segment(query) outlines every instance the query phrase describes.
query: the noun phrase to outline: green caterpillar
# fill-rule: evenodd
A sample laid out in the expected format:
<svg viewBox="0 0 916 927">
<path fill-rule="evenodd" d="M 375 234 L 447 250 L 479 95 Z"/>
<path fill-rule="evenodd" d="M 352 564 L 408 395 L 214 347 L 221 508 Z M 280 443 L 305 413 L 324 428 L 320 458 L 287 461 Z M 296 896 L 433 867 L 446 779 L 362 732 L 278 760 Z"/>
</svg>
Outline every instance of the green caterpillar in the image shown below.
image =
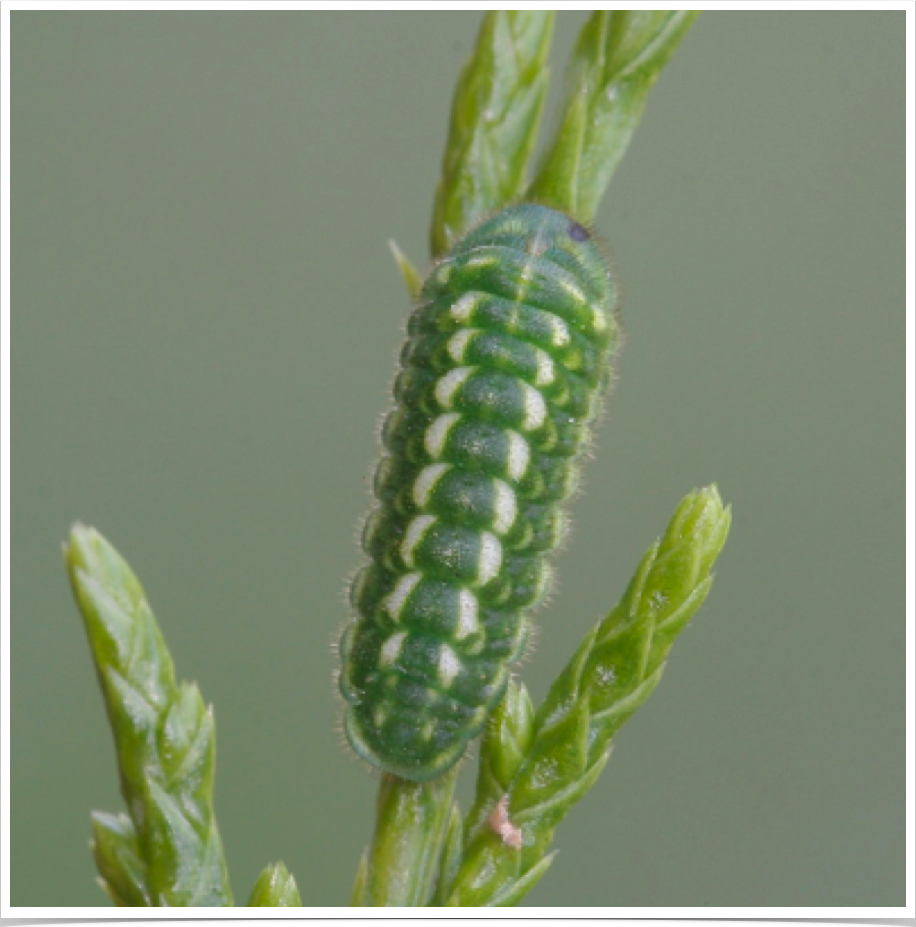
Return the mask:
<svg viewBox="0 0 916 927">
<path fill-rule="evenodd" d="M 604 254 L 585 227 L 561 212 L 530 203 L 508 207 L 471 230 L 430 270 L 410 321 L 394 391 L 396 406 L 383 427 L 384 456 L 374 478 L 378 505 L 368 516 L 361 543 L 370 560 L 353 581 L 349 598 L 358 617 L 347 626 L 341 641 L 340 688 L 346 704 L 343 730 L 356 753 L 376 766 L 407 779 L 423 781 L 442 775 L 459 760 L 504 694 L 511 664 L 523 653 L 528 633 L 526 613 L 540 602 L 550 581 L 546 558 L 561 540 L 565 523 L 561 505 L 575 487 L 579 455 L 610 379 L 610 361 L 616 339 L 615 286 Z"/>
</svg>

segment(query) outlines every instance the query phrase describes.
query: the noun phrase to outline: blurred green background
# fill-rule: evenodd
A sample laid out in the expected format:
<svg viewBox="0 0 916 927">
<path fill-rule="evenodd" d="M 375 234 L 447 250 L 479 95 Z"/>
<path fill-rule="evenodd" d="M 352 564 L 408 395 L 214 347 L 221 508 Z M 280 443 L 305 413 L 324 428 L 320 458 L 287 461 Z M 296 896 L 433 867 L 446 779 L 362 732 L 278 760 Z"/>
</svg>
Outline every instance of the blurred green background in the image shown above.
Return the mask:
<svg viewBox="0 0 916 927">
<path fill-rule="evenodd" d="M 340 745 L 331 645 L 345 616 L 344 579 L 359 561 L 354 536 L 368 501 L 368 481 L 408 303 L 385 241 L 392 235 L 421 266 L 454 80 L 476 34 L 480 13 L 151 12 L 15 12 L 12 17 L 14 439 L 17 449 L 13 608 L 12 905 L 103 905 L 87 848 L 90 808 L 120 810 L 112 748 L 80 623 L 66 583 L 59 547 L 73 519 L 95 524 L 128 558 L 145 584 L 180 669 L 215 704 L 218 727 L 217 811 L 240 901 L 265 863 L 282 857 L 297 876 L 306 905 L 344 906 L 371 820 L 376 782 Z M 588 627 L 617 599 L 640 556 L 687 490 L 716 480 L 736 517 L 710 601 L 676 647 L 660 690 L 620 734 L 608 773 L 558 833 L 559 860 L 528 901 L 531 906 L 884 906 L 904 904 L 903 328 L 904 13 L 705 12 L 652 92 L 647 113 L 596 222 L 612 247 L 623 288 L 626 341 L 616 386 L 575 511 L 576 533 L 558 562 L 560 581 L 522 675 L 538 698 Z M 560 14 L 553 58 L 560 69 L 585 14 Z"/>
</svg>

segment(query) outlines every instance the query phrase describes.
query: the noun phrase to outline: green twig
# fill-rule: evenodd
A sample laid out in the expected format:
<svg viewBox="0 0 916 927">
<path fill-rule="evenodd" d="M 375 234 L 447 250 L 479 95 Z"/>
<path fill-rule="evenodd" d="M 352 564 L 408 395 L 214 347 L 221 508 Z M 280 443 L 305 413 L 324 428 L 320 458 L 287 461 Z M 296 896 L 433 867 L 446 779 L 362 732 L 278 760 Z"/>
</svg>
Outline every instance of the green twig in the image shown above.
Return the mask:
<svg viewBox="0 0 916 927">
<path fill-rule="evenodd" d="M 353 891 L 351 906 L 426 906 L 432 896 L 440 858 L 449 826 L 456 773 L 452 771 L 435 781 L 423 783 L 411 782 L 386 773 L 382 775 L 377 804 L 376 826 L 373 839 L 363 859 Z"/>
<path fill-rule="evenodd" d="M 103 885 L 115 903 L 124 906 L 232 906 L 232 900 L 222 848 L 212 808 L 214 749 L 213 717 L 194 685 L 176 683 L 172 661 L 138 579 L 112 546 L 93 529 L 76 525 L 64 552 L 75 596 L 83 616 L 115 742 L 123 794 L 131 819 L 101 814 L 94 816 L 94 853 Z"/>
<path fill-rule="evenodd" d="M 548 84 L 546 61 L 553 30 L 554 12 L 523 11 L 490 11 L 485 15 L 474 51 L 457 83 L 441 179 L 436 190 L 431 233 L 431 249 L 434 257 L 444 252 L 478 220 L 522 195 L 529 160 L 533 149 Z"/>
<path fill-rule="evenodd" d="M 445 904 L 468 907 L 515 905 L 543 871 L 554 829 L 592 786 L 607 761 L 611 737 L 652 692 L 660 679 L 664 660 L 674 640 L 706 598 L 712 583 L 711 568 L 724 544 L 730 523 L 730 510 L 723 506 L 715 486 L 690 494 L 680 505 L 663 538 L 648 550 L 621 603 L 593 629 L 551 689 L 534 722 L 535 733 L 523 761 L 518 764 L 514 742 L 506 749 L 508 767 L 517 769 L 491 813 L 468 831 L 462 860 Z M 500 741 L 491 737 L 488 749 L 498 751 Z"/>
<path fill-rule="evenodd" d="M 562 117 L 542 159 L 528 197 L 567 211 L 583 222 L 591 221 L 613 173 L 628 146 L 640 118 L 652 84 L 697 16 L 698 11 L 628 10 L 594 12 L 581 31 L 566 75 L 566 96 Z"/>
<path fill-rule="evenodd" d="M 449 888 L 453 881 L 460 865 L 463 842 L 464 827 L 459 808 L 457 804 L 453 804 L 452 810 L 444 840 L 436 886 L 430 906 L 444 907 Z"/>
</svg>

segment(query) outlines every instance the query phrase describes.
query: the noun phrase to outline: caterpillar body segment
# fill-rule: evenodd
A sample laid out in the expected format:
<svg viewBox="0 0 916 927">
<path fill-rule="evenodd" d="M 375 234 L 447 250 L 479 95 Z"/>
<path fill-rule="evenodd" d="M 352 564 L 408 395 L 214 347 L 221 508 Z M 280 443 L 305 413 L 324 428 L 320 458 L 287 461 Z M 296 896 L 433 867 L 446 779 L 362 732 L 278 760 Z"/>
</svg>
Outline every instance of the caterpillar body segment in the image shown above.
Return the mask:
<svg viewBox="0 0 916 927">
<path fill-rule="evenodd" d="M 528 634 L 528 613 L 541 601 L 549 583 L 548 557 L 562 538 L 565 526 L 562 504 L 576 486 L 577 461 L 610 379 L 610 362 L 616 339 L 615 286 L 604 254 L 585 228 L 561 212 L 534 203 L 507 207 L 466 234 L 430 271 L 411 319 L 394 390 L 396 405 L 382 428 L 385 453 L 375 475 L 376 506 L 367 519 L 361 543 L 369 561 L 352 582 L 350 599 L 356 616 L 342 635 L 340 686 L 346 704 L 343 730 L 356 753 L 381 769 L 417 782 L 436 778 L 456 764 L 504 694 L 511 664 L 522 654 Z"/>
</svg>

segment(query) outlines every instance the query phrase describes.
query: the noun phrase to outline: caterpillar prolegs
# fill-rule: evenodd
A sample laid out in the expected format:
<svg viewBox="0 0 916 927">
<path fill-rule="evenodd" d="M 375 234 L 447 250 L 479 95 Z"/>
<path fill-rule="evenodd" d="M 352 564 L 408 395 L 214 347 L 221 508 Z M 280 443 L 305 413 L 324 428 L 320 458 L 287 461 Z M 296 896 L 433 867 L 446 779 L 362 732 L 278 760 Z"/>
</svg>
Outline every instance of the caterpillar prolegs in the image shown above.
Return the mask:
<svg viewBox="0 0 916 927">
<path fill-rule="evenodd" d="M 355 752 L 379 768 L 418 782 L 438 777 L 459 760 L 505 692 L 510 666 L 523 653 L 528 629 L 527 613 L 538 604 L 548 586 L 547 558 L 564 533 L 563 503 L 575 486 L 578 458 L 610 378 L 610 361 L 616 338 L 614 283 L 604 253 L 583 226 L 561 212 L 531 203 L 508 207 L 471 230 L 430 270 L 411 318 L 394 391 L 396 405 L 382 429 L 385 452 L 374 479 L 378 504 L 366 521 L 362 544 L 370 561 L 353 580 L 349 598 L 357 616 L 342 634 L 340 688 L 346 703 L 344 730 Z"/>
</svg>

